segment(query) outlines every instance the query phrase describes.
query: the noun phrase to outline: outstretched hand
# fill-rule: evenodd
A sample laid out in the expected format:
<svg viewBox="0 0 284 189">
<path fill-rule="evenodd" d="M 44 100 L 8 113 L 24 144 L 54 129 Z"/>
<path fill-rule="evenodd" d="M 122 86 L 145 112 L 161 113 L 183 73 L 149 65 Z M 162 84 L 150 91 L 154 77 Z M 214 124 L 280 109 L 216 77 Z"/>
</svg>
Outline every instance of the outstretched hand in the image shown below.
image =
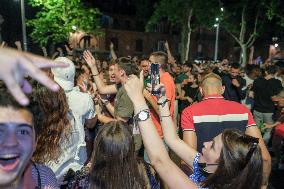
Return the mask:
<svg viewBox="0 0 284 189">
<path fill-rule="evenodd" d="M 0 79 L 3 80 L 8 89 L 17 101 L 22 105 L 27 105 L 29 102 L 28 98 L 23 94 L 31 91 L 31 85 L 23 77 L 27 75 L 38 81 L 47 87 L 54 91 L 59 90 L 59 86 L 53 81 L 43 72 L 39 69 L 42 68 L 65 67 L 69 66 L 63 63 L 56 63 L 52 61 L 39 56 L 28 53 L 18 51 L 7 48 L 0 48 L 0 67 L 1 65 L 0 73 Z"/>
</svg>

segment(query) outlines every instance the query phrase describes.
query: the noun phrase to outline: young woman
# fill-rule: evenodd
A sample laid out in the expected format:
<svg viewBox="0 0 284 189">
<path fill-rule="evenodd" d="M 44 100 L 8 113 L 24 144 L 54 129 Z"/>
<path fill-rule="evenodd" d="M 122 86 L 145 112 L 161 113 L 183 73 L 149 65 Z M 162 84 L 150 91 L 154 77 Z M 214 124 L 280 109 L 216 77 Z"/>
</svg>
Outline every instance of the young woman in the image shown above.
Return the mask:
<svg viewBox="0 0 284 189">
<path fill-rule="evenodd" d="M 156 189 L 160 188 L 159 182 L 156 179 L 149 165 L 136 158 L 134 142 L 130 127 L 126 123 L 119 121 L 113 121 L 103 125 L 100 129 L 94 143 L 94 150 L 92 159 L 90 163 L 91 168 L 84 168 L 80 173 L 76 173 L 76 179 L 69 183 L 68 188 L 97 189 L 143 189 Z"/>
<path fill-rule="evenodd" d="M 149 109 L 142 94 L 143 84 L 139 79 L 133 76 L 125 85 L 125 88 L 134 105 L 136 117 L 134 116 L 138 122 L 144 145 L 149 156 L 152 164 L 164 182 L 171 188 L 187 189 L 202 188 L 220 188 L 225 189 L 229 188 L 246 189 L 248 188 L 257 189 L 261 188 L 262 174 L 262 158 L 260 149 L 258 145 L 258 139 L 242 134 L 238 131 L 232 130 L 227 130 L 215 137 L 213 141 L 204 143 L 204 147 L 201 154 L 197 153 L 194 149 L 184 143 L 177 135 L 168 108 L 166 97 L 161 97 L 158 101 L 163 132 L 166 142 L 173 151 L 178 155 L 189 165 L 193 167 L 194 174 L 189 177 L 182 172 L 170 159 L 164 146 L 149 116 Z"/>
</svg>

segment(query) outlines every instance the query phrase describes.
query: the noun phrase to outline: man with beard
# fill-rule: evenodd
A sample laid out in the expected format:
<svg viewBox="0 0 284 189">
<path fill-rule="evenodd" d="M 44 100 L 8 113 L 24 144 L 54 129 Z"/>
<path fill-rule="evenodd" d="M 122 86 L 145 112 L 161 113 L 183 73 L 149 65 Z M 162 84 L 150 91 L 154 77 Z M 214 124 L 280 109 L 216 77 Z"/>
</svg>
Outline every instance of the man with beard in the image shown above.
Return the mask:
<svg viewBox="0 0 284 189">
<path fill-rule="evenodd" d="M 223 95 L 226 100 L 229 100 L 241 103 L 241 100 L 245 98 L 246 94 L 245 90 L 241 90 L 246 86 L 246 82 L 240 75 L 240 65 L 237 63 L 233 63 L 231 64 L 230 73 L 227 75 L 226 75 L 222 78 L 223 86 L 225 86 L 225 90 Z"/>
</svg>

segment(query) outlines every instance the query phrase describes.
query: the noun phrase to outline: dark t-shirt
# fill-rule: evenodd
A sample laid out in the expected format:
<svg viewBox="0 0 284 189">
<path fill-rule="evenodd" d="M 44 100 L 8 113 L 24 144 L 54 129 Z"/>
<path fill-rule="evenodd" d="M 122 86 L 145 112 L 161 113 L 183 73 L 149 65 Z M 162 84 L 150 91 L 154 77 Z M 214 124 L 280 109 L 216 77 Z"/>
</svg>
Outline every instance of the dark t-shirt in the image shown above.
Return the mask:
<svg viewBox="0 0 284 189">
<path fill-rule="evenodd" d="M 273 113 L 275 109 L 275 107 L 274 103 L 271 98 L 273 96 L 278 94 L 282 89 L 282 85 L 280 81 L 274 78 L 267 80 L 265 78 L 261 77 L 261 78 L 256 79 L 253 84 L 252 90 L 254 93 L 254 107 L 253 109 L 259 112 L 264 113 Z"/>
<path fill-rule="evenodd" d="M 185 91 L 185 96 L 184 94 L 185 98 L 187 96 L 191 98 L 194 102 L 199 101 L 201 100 L 201 96 L 199 91 L 199 87 L 194 88 L 190 85 L 192 84 L 187 84 L 181 89 Z M 188 100 L 180 100 L 179 103 L 179 112 L 181 113 L 185 108 L 191 104 Z"/>
<path fill-rule="evenodd" d="M 238 76 L 235 79 L 239 82 L 240 86 L 238 87 L 234 86 L 232 83 L 232 79 L 230 75 L 226 75 L 222 77 L 222 82 L 225 87 L 225 90 L 223 95 L 226 100 L 230 100 L 232 101 L 239 102 L 243 99 L 245 98 L 246 92 L 241 89 L 246 85 L 246 82 L 242 77 Z"/>
</svg>

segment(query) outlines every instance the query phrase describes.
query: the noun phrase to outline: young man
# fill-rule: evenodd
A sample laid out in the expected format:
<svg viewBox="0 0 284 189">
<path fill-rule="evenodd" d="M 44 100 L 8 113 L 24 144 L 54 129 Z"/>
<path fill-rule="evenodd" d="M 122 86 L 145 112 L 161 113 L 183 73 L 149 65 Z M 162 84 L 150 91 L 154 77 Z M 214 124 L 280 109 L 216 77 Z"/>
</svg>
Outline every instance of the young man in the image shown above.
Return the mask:
<svg viewBox="0 0 284 189">
<path fill-rule="evenodd" d="M 19 105 L 8 92 L 0 88 L 0 188 L 3 189 L 35 189 L 36 187 L 43 188 L 59 188 L 57 181 L 53 172 L 48 167 L 41 165 L 32 163 L 31 160 L 33 153 L 36 148 L 36 136 L 34 126 L 41 123 L 40 122 L 42 114 L 37 103 L 32 101 L 30 105 L 26 107 Z"/>
<path fill-rule="evenodd" d="M 169 104 L 170 112 L 171 117 L 174 118 L 175 98 L 175 86 L 174 81 L 171 75 L 167 72 L 168 66 L 168 56 L 166 53 L 162 52 L 154 52 L 150 55 L 149 59 L 150 63 L 155 63 L 160 65 L 160 71 L 159 69 L 160 77 L 160 83 L 161 83 L 165 86 L 166 94 L 167 99 Z M 163 134 L 159 115 L 159 108 L 157 102 L 157 98 L 149 93 L 146 89 L 143 92 L 144 96 L 149 103 L 150 105 L 150 114 L 153 122 L 161 138 L 163 138 Z M 146 152 L 145 150 L 144 153 L 144 160 L 149 163 L 150 163 L 150 161 Z"/>
<path fill-rule="evenodd" d="M 254 97 L 254 103 L 253 112 L 254 118 L 258 126 L 262 123 L 271 124 L 275 123 L 274 122 L 272 117 L 275 110 L 275 106 L 273 101 L 272 98 L 276 95 L 282 90 L 282 86 L 281 81 L 275 79 L 275 75 L 277 71 L 276 67 L 274 66 L 268 66 L 265 70 L 265 76 L 257 79 L 253 81 L 252 91 L 250 95 Z M 266 129 L 263 137 L 266 144 L 268 144 L 271 134 L 271 130 L 273 129 L 269 128 L 271 129 Z"/>
<path fill-rule="evenodd" d="M 133 125 L 133 114 L 134 110 L 133 105 L 126 92 L 124 86 L 130 75 L 134 74 L 135 76 L 138 72 L 138 69 L 135 64 L 131 59 L 123 57 L 116 60 L 116 62 L 114 65 L 115 84 L 110 85 L 106 85 L 103 81 L 99 76 L 99 73 L 96 65 L 95 60 L 91 53 L 88 51 L 84 51 L 84 58 L 90 67 L 98 90 L 100 94 L 116 94 L 114 106 L 106 100 L 104 103 L 106 107 L 109 112 L 114 118 L 114 119 L 129 123 L 132 127 Z M 138 152 L 142 145 L 142 141 L 141 136 L 137 129 L 133 127 L 133 131 L 135 147 L 135 151 Z M 112 121 L 113 118 L 109 118 L 106 122 Z"/>
<path fill-rule="evenodd" d="M 223 95 L 226 100 L 230 100 L 233 101 L 238 102 L 240 103 L 242 99 L 244 99 L 246 95 L 246 91 L 242 89 L 246 86 L 246 81 L 239 75 L 240 73 L 240 65 L 237 63 L 233 63 L 231 64 L 230 73 L 227 75 L 226 75 L 222 78 L 223 82 L 224 87 L 225 85 L 225 90 Z"/>
<path fill-rule="evenodd" d="M 137 69 L 134 64 L 130 59 L 122 57 L 118 59 L 114 65 L 113 70 L 115 78 L 115 84 L 110 85 L 106 85 L 103 81 L 99 76 L 99 73 L 96 65 L 95 60 L 91 53 L 88 51 L 84 51 L 84 58 L 90 67 L 98 90 L 100 94 L 116 94 L 116 97 L 114 106 L 107 102 L 105 104 L 108 110 L 113 116 L 115 119 L 120 120 L 126 122 L 131 121 L 133 114 L 133 106 L 131 101 L 128 97 L 123 85 L 125 84 L 131 74 L 137 74 Z"/>
</svg>

